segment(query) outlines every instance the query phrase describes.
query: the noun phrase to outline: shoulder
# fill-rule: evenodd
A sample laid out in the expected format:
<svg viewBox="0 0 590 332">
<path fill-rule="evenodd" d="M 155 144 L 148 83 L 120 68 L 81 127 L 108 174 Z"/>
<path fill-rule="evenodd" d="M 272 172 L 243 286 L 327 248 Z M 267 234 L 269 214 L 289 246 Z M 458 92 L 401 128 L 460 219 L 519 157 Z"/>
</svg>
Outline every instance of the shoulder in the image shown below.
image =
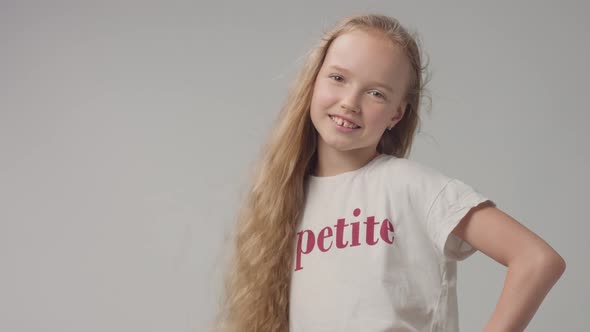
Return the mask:
<svg viewBox="0 0 590 332">
<path fill-rule="evenodd" d="M 389 192 L 395 193 L 401 195 L 411 203 L 423 208 L 431 203 L 445 188 L 454 179 L 441 171 L 431 166 L 419 161 L 391 156 L 386 156 L 378 165 L 375 171 L 371 177 L 371 185 L 382 185 L 386 187 Z"/>
</svg>

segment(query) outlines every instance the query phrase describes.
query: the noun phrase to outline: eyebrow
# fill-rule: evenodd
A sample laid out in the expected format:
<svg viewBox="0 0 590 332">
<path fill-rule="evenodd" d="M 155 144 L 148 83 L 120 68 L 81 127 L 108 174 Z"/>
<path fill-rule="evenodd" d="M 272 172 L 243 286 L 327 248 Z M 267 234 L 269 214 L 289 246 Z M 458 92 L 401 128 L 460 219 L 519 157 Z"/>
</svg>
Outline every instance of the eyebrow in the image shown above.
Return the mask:
<svg viewBox="0 0 590 332">
<path fill-rule="evenodd" d="M 336 70 L 339 71 L 347 73 L 349 73 L 351 72 L 347 69 L 343 67 L 341 67 L 337 65 L 329 65 L 328 67 Z M 392 94 L 394 90 L 388 85 L 384 83 L 375 81 L 370 83 L 375 84 L 384 88 L 388 90 L 389 90 Z"/>
</svg>

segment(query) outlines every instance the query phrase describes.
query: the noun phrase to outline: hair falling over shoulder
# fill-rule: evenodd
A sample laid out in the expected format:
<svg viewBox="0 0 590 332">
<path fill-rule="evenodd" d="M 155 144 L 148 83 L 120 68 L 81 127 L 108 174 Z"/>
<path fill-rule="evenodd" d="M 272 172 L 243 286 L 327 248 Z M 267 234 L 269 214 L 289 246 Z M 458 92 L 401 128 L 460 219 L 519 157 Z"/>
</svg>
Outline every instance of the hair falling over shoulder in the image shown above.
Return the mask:
<svg viewBox="0 0 590 332">
<path fill-rule="evenodd" d="M 230 248 L 231 255 L 224 270 L 223 294 L 217 314 L 213 323 L 213 332 L 260 332 L 289 331 L 289 289 L 297 225 L 302 215 L 305 198 L 304 181 L 315 165 L 317 132 L 312 124 L 309 112 L 315 80 L 328 49 L 333 40 L 340 35 L 358 29 L 379 33 L 403 48 L 412 66 L 412 76 L 407 88 L 408 105 L 403 118 L 392 130 L 385 131 L 377 147 L 380 153 L 404 157 L 408 155 L 420 121 L 418 113 L 425 85 L 423 74 L 427 66 L 422 66 L 417 34 L 411 34 L 393 17 L 376 14 L 367 14 L 346 17 L 325 33 L 317 45 L 307 54 L 307 58 L 292 85 L 269 137 L 262 149 L 260 158 L 255 166 L 250 189 L 239 209 Z"/>
</svg>

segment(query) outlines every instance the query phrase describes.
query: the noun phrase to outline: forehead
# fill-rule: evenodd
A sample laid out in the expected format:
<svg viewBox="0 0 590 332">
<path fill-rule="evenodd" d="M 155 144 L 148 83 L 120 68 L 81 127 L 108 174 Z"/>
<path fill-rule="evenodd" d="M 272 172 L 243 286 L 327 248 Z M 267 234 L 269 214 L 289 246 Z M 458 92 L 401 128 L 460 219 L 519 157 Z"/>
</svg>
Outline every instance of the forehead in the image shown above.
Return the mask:
<svg viewBox="0 0 590 332">
<path fill-rule="evenodd" d="M 390 83 L 395 86 L 401 86 L 408 78 L 410 67 L 406 56 L 401 48 L 389 40 L 383 35 L 373 32 L 368 32 L 361 30 L 356 30 L 339 36 L 332 42 L 328 50 L 322 67 L 336 66 L 346 68 L 358 78 L 362 80 L 372 81 L 376 80 Z"/>
</svg>

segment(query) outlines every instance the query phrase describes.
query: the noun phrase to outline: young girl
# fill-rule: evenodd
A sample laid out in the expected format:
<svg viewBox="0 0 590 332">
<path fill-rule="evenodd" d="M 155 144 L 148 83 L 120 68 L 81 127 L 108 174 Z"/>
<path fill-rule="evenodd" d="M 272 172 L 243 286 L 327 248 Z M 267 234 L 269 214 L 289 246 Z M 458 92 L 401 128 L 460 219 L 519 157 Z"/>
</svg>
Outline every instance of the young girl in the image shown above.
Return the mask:
<svg viewBox="0 0 590 332">
<path fill-rule="evenodd" d="M 275 128 L 263 151 L 252 186 L 238 216 L 233 253 L 225 281 L 225 296 L 215 326 L 216 331 L 283 331 L 300 332 L 335 331 L 458 331 L 456 283 L 457 262 L 479 250 L 501 264 L 509 267 L 505 286 L 498 304 L 484 331 L 523 331 L 547 293 L 565 270 L 565 262 L 546 242 L 496 207 L 495 203 L 467 184 L 420 163 L 407 159 L 419 124 L 420 100 L 425 86 L 420 51 L 415 38 L 394 18 L 381 15 L 361 15 L 344 19 L 324 35 L 319 44 L 313 49 L 290 91 Z"/>
</svg>

